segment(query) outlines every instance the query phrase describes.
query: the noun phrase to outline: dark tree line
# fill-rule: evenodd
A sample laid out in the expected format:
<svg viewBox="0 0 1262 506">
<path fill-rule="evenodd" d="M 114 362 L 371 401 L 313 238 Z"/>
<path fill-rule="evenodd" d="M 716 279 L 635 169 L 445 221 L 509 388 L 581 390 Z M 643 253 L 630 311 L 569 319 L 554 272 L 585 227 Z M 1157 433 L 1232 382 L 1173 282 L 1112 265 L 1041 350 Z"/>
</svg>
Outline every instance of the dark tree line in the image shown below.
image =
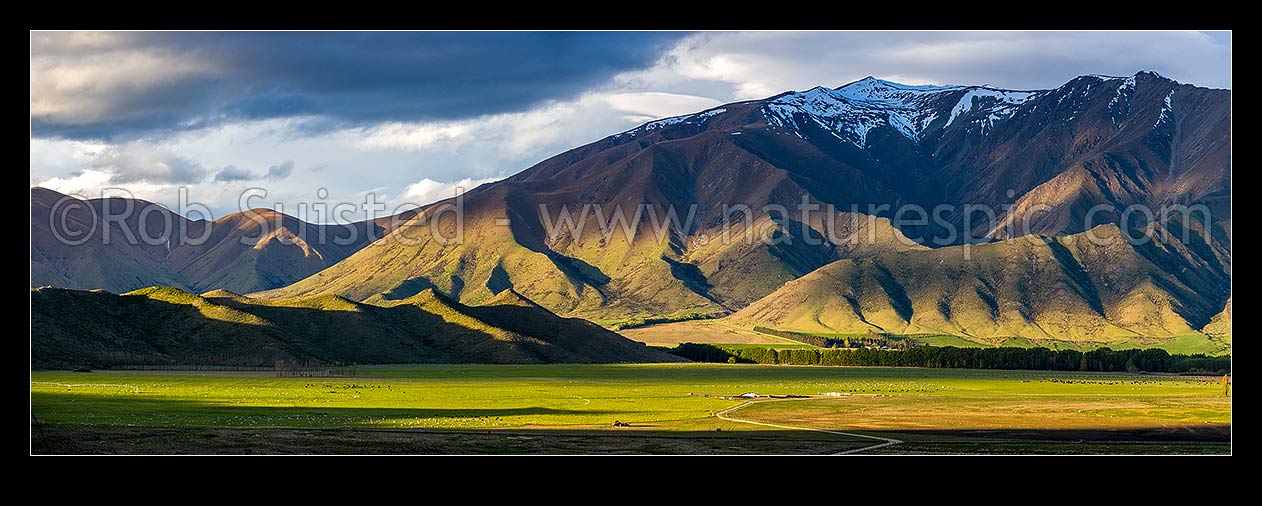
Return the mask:
<svg viewBox="0 0 1262 506">
<path fill-rule="evenodd" d="M 608 326 L 614 330 L 622 330 L 636 328 L 654 324 L 678 322 L 713 318 L 717 316 L 711 314 L 691 312 L 686 314 L 666 317 L 633 318 L 614 322 Z"/>
<path fill-rule="evenodd" d="M 1183 373 L 1190 372 L 1225 373 L 1230 371 L 1231 357 L 1214 357 L 1203 355 L 1172 355 L 1161 349 L 1136 349 L 1116 350 L 1101 348 L 1083 353 L 1075 350 L 1053 350 L 1046 348 L 1020 348 L 1010 347 L 988 348 L 924 347 L 901 350 L 869 349 L 779 349 L 758 347 L 726 348 L 719 345 L 682 343 L 669 352 L 694 361 L 722 363 L 729 362 L 766 364 L 950 368 L 1125 372 L 1160 372 Z"/>
<path fill-rule="evenodd" d="M 276 377 L 350 377 L 356 375 L 357 367 L 353 365 L 348 366 L 340 362 L 327 365 L 323 364 L 318 360 L 308 360 L 304 361 L 294 360 L 275 360 L 274 370 Z"/>
<path fill-rule="evenodd" d="M 859 336 L 834 338 L 805 333 L 773 329 L 766 327 L 756 326 L 752 328 L 756 332 L 780 337 L 823 348 L 867 348 L 906 349 L 918 347 L 917 343 L 908 339 L 892 339 L 888 336 L 871 332 L 865 336 Z"/>
<path fill-rule="evenodd" d="M 218 369 L 204 369 L 208 370 L 230 370 L 234 367 L 257 368 L 266 366 L 266 359 L 234 355 L 190 354 L 177 360 L 169 355 L 158 353 L 143 353 L 120 351 L 116 352 L 105 352 L 98 355 L 80 360 L 81 365 L 102 368 L 135 368 L 143 366 L 151 366 L 155 368 L 162 366 L 169 366 L 169 370 L 177 370 L 181 367 L 191 368 L 196 367 L 222 367 Z"/>
</svg>

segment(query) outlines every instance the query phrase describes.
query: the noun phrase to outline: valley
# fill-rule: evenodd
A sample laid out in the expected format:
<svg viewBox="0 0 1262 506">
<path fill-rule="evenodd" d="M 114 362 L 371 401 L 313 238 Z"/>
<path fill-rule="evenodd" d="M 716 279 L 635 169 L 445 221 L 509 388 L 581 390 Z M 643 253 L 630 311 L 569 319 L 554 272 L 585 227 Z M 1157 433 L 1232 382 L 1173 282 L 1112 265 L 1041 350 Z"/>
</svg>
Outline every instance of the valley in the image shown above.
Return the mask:
<svg viewBox="0 0 1262 506">
<path fill-rule="evenodd" d="M 1080 75 L 1052 89 L 1010 90 L 984 85 L 910 85 L 869 77 L 833 88 L 824 86 L 697 108 L 693 113 L 656 119 L 559 153 L 517 172 L 394 216 L 321 224 L 264 208 L 196 218 L 141 199 L 82 199 L 31 183 L 31 452 L 53 454 L 905 454 L 1231 454 L 1232 261 L 1231 93 L 1141 71 L 1128 76 Z M 266 179 L 269 173 L 223 169 L 217 176 Z M 373 138 L 356 145 L 361 153 L 398 140 Z"/>
<path fill-rule="evenodd" d="M 1230 402 L 1217 378 L 1068 372 L 812 367 L 698 364 L 654 365 L 436 365 L 363 367 L 354 378 L 275 378 L 268 373 L 144 372 L 34 372 L 31 381 L 32 406 L 52 452 L 113 453 L 735 453 L 830 454 L 873 447 L 873 436 L 903 441 L 871 452 L 897 452 L 902 444 L 925 451 L 956 453 L 1018 452 L 1023 453 L 1222 453 L 1230 451 Z M 799 399 L 741 399 L 743 393 L 807 396 Z M 40 453 L 43 443 L 35 431 L 32 450 Z"/>
</svg>

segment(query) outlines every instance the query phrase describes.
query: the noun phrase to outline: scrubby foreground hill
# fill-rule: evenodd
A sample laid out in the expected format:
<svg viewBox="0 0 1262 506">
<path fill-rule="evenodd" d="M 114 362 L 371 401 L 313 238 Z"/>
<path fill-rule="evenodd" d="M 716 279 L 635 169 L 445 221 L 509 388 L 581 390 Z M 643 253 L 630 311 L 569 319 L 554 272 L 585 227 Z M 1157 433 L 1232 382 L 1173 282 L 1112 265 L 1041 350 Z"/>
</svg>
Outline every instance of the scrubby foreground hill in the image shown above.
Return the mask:
<svg viewBox="0 0 1262 506">
<path fill-rule="evenodd" d="M 1005 242 L 886 254 L 868 258 L 835 262 L 790 283 L 760 301 L 726 318 L 733 323 L 816 333 L 950 334 L 986 341 L 1008 337 L 1101 344 L 1115 340 L 1171 337 L 1204 332 L 1221 335 L 1230 334 L 1230 267 L 1227 250 L 1217 241 L 1207 241 L 1198 233 L 1190 234 L 1186 244 L 1156 228 L 1148 230 L 1148 241 L 1127 241 L 1116 225 L 1102 225 L 1084 233 L 1058 237 L 1027 237 Z M 1132 231 L 1136 238 L 1144 231 Z"/>
<path fill-rule="evenodd" d="M 32 290 L 32 368 L 47 368 L 133 364 L 208 364 L 270 366 L 278 359 L 357 363 L 581 363 L 666 362 L 683 360 L 626 339 L 584 320 L 560 318 L 508 290 L 484 307 L 469 307 L 428 289 L 386 307 L 360 303 L 333 296 L 261 301 L 220 290 L 197 295 L 174 288 L 154 287 L 119 295 L 104 292 L 45 288 Z"/>
<path fill-rule="evenodd" d="M 102 289 L 116 293 L 157 285 L 173 286 L 199 291 L 218 289 L 248 292 L 284 286 L 335 264 L 382 235 L 391 222 L 387 219 L 343 225 L 316 225 L 265 208 L 227 215 L 215 220 L 190 220 L 155 203 L 132 199 L 112 198 L 82 200 L 37 186 L 31 189 L 31 287 L 48 285 L 76 289 Z"/>
<path fill-rule="evenodd" d="M 1120 214 L 1128 205 L 1204 204 L 1217 220 L 1230 219 L 1230 92 L 1182 84 L 1147 71 L 1127 77 L 1081 76 L 1053 90 L 1016 91 L 977 86 L 911 86 L 870 78 L 836 88 L 816 88 L 652 122 L 553 157 L 506 180 L 482 186 L 463 197 L 463 242 L 450 243 L 432 238 L 428 228 L 394 232 L 410 241 L 383 239 L 317 275 L 260 296 L 340 295 L 357 300 L 397 300 L 431 287 L 465 303 L 479 303 L 510 287 L 555 312 L 605 321 L 630 317 L 658 317 L 695 313 L 724 314 L 742 309 L 797 278 L 839 260 L 834 270 L 879 263 L 892 272 L 905 257 L 913 270 L 942 236 L 946 245 L 1024 235 L 1028 231 L 1011 225 L 1029 223 L 1029 233 L 1052 236 L 1079 233 L 1109 222 L 1142 228 L 1142 213 Z M 932 225 L 892 224 L 888 218 L 904 204 L 957 206 Z M 1050 293 L 1000 284 L 984 290 L 1022 292 L 1023 322 L 1037 320 L 1033 314 L 1063 304 Z M 586 206 L 590 218 L 580 234 L 551 230 L 565 208 L 578 217 Z M 995 223 L 975 220 L 958 206 L 989 205 L 997 214 Z M 803 220 L 797 204 L 832 205 L 839 213 L 831 220 L 817 212 Z M 638 234 L 601 233 L 618 225 L 612 210 L 621 209 Z M 724 232 L 739 237 L 748 225 L 773 240 L 723 241 Z M 1135 321 L 1166 318 L 1157 299 L 1149 305 L 1156 313 L 1126 316 Z M 973 292 L 974 282 L 945 280 L 944 291 Z M 844 304 L 833 292 L 793 304 Z M 1197 272 L 1219 282 L 1206 297 L 1216 301 L 1227 285 L 1220 275 Z M 1002 314 L 987 318 L 998 329 L 1010 327 Z M 1087 313 L 1107 314 L 1109 309 L 1089 300 Z M 1162 279 L 1183 276 L 1157 263 Z M 441 238 L 451 238 L 456 224 L 446 222 Z M 849 221 L 851 211 L 879 218 Z M 1113 206 L 1113 211 L 1091 212 L 1095 205 Z M 913 317 L 904 303 L 903 309 L 896 319 Z M 1201 321 L 1199 304 L 1188 321 Z M 674 209 L 679 221 L 669 222 L 668 209 Z M 1161 321 L 1144 326 L 1174 329 Z M 1212 245 L 1229 253 L 1229 243 Z"/>
</svg>

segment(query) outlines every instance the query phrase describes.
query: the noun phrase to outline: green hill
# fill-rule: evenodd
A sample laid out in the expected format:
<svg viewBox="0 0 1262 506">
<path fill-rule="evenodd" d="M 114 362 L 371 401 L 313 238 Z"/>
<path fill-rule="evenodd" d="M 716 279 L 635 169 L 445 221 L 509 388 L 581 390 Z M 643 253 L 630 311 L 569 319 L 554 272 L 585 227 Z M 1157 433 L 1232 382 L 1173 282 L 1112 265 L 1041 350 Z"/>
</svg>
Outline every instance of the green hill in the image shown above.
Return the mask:
<svg viewBox="0 0 1262 506">
<path fill-rule="evenodd" d="M 1209 335 L 1220 336 L 1230 342 L 1231 330 L 1231 314 L 1232 310 L 1231 303 L 1231 299 L 1229 298 L 1223 311 L 1213 317 L 1208 325 L 1202 328 L 1201 332 Z"/>
<path fill-rule="evenodd" d="M 270 366 L 277 360 L 312 360 L 355 363 L 583 363 L 668 362 L 680 359 L 633 342 L 586 321 L 561 318 L 508 291 L 489 302 L 500 305 L 469 307 L 428 289 L 386 307 L 356 302 L 336 296 L 259 300 L 220 290 L 200 295 L 169 287 L 151 287 L 119 295 L 101 291 L 82 291 L 45 287 L 32 290 L 32 368 L 97 367 L 127 364 L 200 364 Z"/>
<path fill-rule="evenodd" d="M 1135 246 L 1121 239 L 1122 231 L 1114 225 L 1102 225 L 1090 231 L 1070 236 L 1021 238 L 1005 242 L 883 254 L 871 258 L 837 261 L 794 281 L 724 320 L 735 324 L 821 334 L 859 334 L 870 332 L 910 335 L 952 335 L 989 343 L 1015 337 L 1039 341 L 1051 340 L 1089 345 L 1148 338 L 1167 339 L 1195 334 L 1204 327 L 1230 332 L 1229 310 L 1222 310 L 1230 295 L 1229 251 L 1205 242 L 1149 241 Z"/>
</svg>

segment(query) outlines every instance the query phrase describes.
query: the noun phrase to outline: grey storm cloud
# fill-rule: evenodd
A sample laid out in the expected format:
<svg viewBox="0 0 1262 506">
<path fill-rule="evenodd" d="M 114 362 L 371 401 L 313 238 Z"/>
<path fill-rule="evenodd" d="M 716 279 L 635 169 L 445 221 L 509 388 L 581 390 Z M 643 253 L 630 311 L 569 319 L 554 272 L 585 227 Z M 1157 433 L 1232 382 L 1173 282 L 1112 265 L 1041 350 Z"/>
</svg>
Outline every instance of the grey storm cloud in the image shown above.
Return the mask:
<svg viewBox="0 0 1262 506">
<path fill-rule="evenodd" d="M 232 165 L 226 166 L 214 176 L 214 181 L 221 182 L 243 181 L 256 178 L 256 175 L 249 171 Z"/>
<path fill-rule="evenodd" d="M 286 160 L 280 164 L 269 167 L 265 177 L 269 179 L 283 179 L 288 177 L 293 172 L 294 166 L 294 162 L 291 160 Z"/>
<path fill-rule="evenodd" d="M 652 65 L 685 33 L 618 32 L 614 33 L 576 32 L 427 32 L 333 33 L 277 32 L 216 33 L 209 32 L 81 33 L 33 33 L 31 42 L 32 134 L 36 137 L 119 140 L 236 120 L 287 117 L 316 117 L 318 124 L 332 126 L 380 122 L 470 118 L 486 114 L 527 110 L 538 103 L 568 98 L 606 82 L 615 74 Z"/>
<path fill-rule="evenodd" d="M 214 176 L 213 180 L 217 182 L 229 182 L 258 180 L 262 179 L 275 180 L 287 178 L 294 171 L 294 162 L 291 160 L 286 160 L 281 163 L 276 165 L 270 166 L 266 172 L 258 173 L 232 165 L 227 165 Z"/>
</svg>

